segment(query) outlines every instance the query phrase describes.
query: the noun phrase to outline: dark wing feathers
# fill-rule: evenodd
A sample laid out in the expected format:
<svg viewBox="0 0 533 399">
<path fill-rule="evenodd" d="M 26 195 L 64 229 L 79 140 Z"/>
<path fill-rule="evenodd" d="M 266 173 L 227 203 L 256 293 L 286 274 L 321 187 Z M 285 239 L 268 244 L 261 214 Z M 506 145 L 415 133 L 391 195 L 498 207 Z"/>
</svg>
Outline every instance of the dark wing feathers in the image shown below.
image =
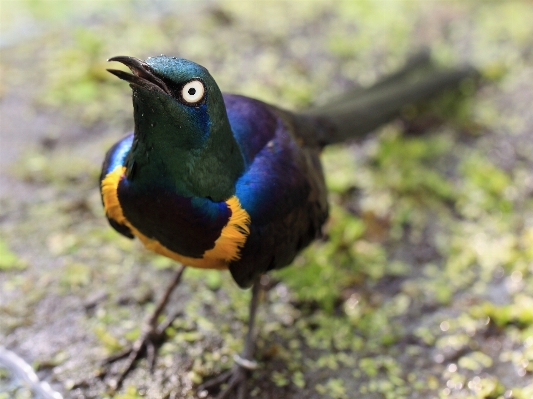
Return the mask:
<svg viewBox="0 0 533 399">
<path fill-rule="evenodd" d="M 293 117 L 287 120 L 285 113 L 278 113 L 277 110 L 256 101 L 250 104 L 249 99 L 241 98 L 244 103 L 241 107 L 232 107 L 227 110 L 233 127 L 233 121 L 243 117 L 235 114 L 240 110 L 249 111 L 249 107 L 261 107 L 262 119 L 248 120 L 246 133 L 242 130 L 237 136 L 249 153 L 255 153 L 254 158 L 249 160 L 249 168 L 237 182 L 236 195 L 251 217 L 250 235 L 241 251 L 241 258 L 229 264 L 229 268 L 236 282 L 243 287 L 249 286 L 261 273 L 290 264 L 298 252 L 315 238 L 327 217 L 327 201 L 323 175 L 319 159 L 318 148 L 302 146 L 292 130 L 294 124 Z M 268 131 L 262 121 L 266 120 L 274 120 L 277 124 L 267 123 Z M 258 143 L 263 143 L 261 148 Z M 256 115 L 261 113 L 254 111 Z M 257 147 L 249 144 L 254 143 Z"/>
<path fill-rule="evenodd" d="M 247 169 L 258 152 L 261 151 L 274 136 L 278 122 L 275 114 L 271 112 L 268 106 L 260 101 L 238 95 L 224 94 L 223 96 L 227 113 L 234 136 L 241 149 Z"/>
</svg>

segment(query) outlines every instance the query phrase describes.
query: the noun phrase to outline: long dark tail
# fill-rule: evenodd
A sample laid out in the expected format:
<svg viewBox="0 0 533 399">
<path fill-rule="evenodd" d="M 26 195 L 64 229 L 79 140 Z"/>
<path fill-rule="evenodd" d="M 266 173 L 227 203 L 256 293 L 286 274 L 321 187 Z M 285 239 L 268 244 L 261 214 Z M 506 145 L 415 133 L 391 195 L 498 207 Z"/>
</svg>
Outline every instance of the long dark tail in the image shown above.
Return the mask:
<svg viewBox="0 0 533 399">
<path fill-rule="evenodd" d="M 307 110 L 304 114 L 318 118 L 323 128 L 319 134 L 318 141 L 321 146 L 344 141 L 350 138 L 363 137 L 381 125 L 390 121 L 399 116 L 406 105 L 419 103 L 436 95 L 448 88 L 455 87 L 466 78 L 478 76 L 477 70 L 470 66 L 463 66 L 451 69 L 445 69 L 437 66 L 432 62 L 428 51 L 424 51 L 411 58 L 401 70 L 387 77 L 369 88 L 363 89 L 355 89 L 345 93 L 329 102 L 325 105 Z"/>
</svg>

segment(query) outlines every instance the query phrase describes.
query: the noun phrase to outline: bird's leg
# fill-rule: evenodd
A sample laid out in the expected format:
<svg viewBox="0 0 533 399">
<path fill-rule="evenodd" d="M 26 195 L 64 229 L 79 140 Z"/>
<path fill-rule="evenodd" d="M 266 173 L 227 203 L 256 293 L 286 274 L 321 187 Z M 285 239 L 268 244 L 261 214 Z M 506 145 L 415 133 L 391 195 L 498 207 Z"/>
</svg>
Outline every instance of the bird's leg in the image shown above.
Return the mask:
<svg viewBox="0 0 533 399">
<path fill-rule="evenodd" d="M 250 304 L 250 310 L 248 324 L 248 329 L 242 353 L 234 357 L 235 363 L 232 369 L 203 384 L 198 387 L 198 392 L 207 391 L 221 385 L 227 381 L 227 385 L 223 391 L 217 397 L 217 399 L 223 399 L 228 397 L 235 389 L 237 392 L 237 398 L 242 399 L 247 397 L 246 383 L 248 371 L 253 370 L 257 368 L 257 364 L 253 359 L 255 348 L 255 342 L 254 325 L 256 312 L 262 287 L 259 278 L 252 287 L 252 296 Z"/>
<path fill-rule="evenodd" d="M 180 281 L 186 265 L 181 265 L 159 301 L 155 309 L 144 323 L 140 337 L 130 346 L 119 353 L 109 357 L 103 363 L 109 364 L 127 356 L 126 366 L 119 376 L 111 385 L 114 390 L 119 390 L 125 378 L 134 367 L 135 362 L 146 348 L 148 365 L 152 371 L 155 363 L 156 345 L 161 339 L 167 327 L 169 327 L 178 314 L 175 313 L 168 316 L 159 326 L 156 322 L 166 306 L 173 291 Z"/>
</svg>

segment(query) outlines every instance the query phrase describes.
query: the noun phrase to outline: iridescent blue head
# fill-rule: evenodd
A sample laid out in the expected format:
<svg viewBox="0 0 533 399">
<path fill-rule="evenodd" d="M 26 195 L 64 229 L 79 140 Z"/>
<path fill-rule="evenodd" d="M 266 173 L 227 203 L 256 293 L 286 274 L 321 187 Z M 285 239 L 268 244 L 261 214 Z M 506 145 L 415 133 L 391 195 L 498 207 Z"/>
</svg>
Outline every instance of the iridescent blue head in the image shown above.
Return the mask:
<svg viewBox="0 0 533 399">
<path fill-rule="evenodd" d="M 234 182 L 243 171 L 244 165 L 241 153 L 231 131 L 222 95 L 215 81 L 205 68 L 191 61 L 163 55 L 149 58 L 145 61 L 125 56 L 113 57 L 109 61 L 118 61 L 129 67 L 133 74 L 117 70 L 108 71 L 131 84 L 133 95 L 135 127 L 132 149 L 126 159 L 127 177 L 130 182 L 139 186 L 155 185 L 168 187 L 177 193 L 189 196 L 209 197 L 215 200 L 225 200 L 234 194 Z"/>
</svg>

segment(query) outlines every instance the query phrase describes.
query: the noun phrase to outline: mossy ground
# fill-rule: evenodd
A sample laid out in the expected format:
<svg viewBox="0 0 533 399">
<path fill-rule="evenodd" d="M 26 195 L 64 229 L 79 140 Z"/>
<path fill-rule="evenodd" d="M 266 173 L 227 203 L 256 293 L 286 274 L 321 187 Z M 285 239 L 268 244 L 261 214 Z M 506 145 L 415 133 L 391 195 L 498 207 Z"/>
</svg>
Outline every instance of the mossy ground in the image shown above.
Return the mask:
<svg viewBox="0 0 533 399">
<path fill-rule="evenodd" d="M 142 58 L 163 53 L 187 57 L 209 68 L 223 90 L 245 94 L 295 110 L 328 99 L 352 86 L 366 85 L 401 66 L 407 56 L 428 45 L 443 63 L 471 62 L 481 68 L 486 80 L 474 94 L 468 86 L 461 101 L 456 93 L 428 106 L 428 113 L 386 125 L 364 143 L 327 148 L 323 157 L 330 192 L 331 212 L 325 239 L 312 245 L 290 267 L 271 275 L 271 284 L 259 312 L 258 358 L 262 367 L 251 376 L 252 398 L 533 398 L 533 51 L 532 2 L 418 2 L 414 1 L 360 2 L 150 2 L 30 1 L 3 1 L 0 5 L 2 79 L 0 83 L 1 140 L 0 221 L 0 342 L 34 364 L 40 375 L 69 398 L 109 398 L 107 382 L 124 364 L 116 363 L 107 377 L 99 378 L 100 361 L 137 337 L 143 316 L 152 309 L 175 265 L 169 260 L 157 257 L 111 230 L 102 213 L 97 184 L 100 164 L 108 147 L 132 127 L 129 87 L 105 72 L 107 57 L 125 54 Z M 247 317 L 249 292 L 239 290 L 228 274 L 190 269 L 169 306 L 180 314 L 168 332 L 170 337 L 161 348 L 153 375 L 142 360 L 115 398 L 194 398 L 195 385 L 231 366 L 232 355 L 240 350 Z"/>
</svg>

